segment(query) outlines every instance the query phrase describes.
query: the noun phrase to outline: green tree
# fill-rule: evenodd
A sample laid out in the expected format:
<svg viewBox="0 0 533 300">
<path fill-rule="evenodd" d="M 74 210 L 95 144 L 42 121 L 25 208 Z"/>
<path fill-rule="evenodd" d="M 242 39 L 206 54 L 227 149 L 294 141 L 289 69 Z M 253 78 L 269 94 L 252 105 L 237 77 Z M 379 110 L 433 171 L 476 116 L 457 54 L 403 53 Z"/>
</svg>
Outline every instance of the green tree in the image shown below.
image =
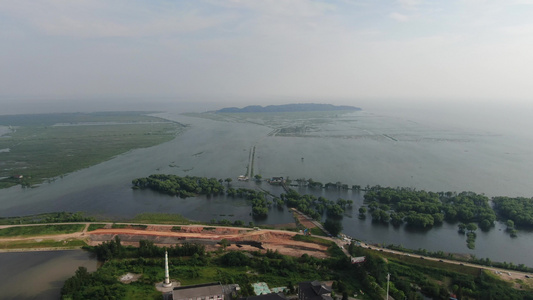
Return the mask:
<svg viewBox="0 0 533 300">
<path fill-rule="evenodd" d="M 220 259 L 221 263 L 229 267 L 240 266 L 244 266 L 248 264 L 249 260 L 247 256 L 243 253 L 239 251 L 231 251 L 221 257 Z"/>
<path fill-rule="evenodd" d="M 479 223 L 479 227 L 484 230 L 489 230 L 492 225 L 492 224 L 489 220 L 485 219 L 484 219 Z"/>
<path fill-rule="evenodd" d="M 513 221 L 509 219 L 509 221 L 508 219 L 506 223 L 507 227 L 507 230 L 511 230 L 514 229 L 515 224 L 514 223 Z"/>
<path fill-rule="evenodd" d="M 230 245 L 230 242 L 226 239 L 222 239 L 220 242 L 221 245 L 224 250 Z"/>
<path fill-rule="evenodd" d="M 394 212 L 390 214 L 391 223 L 396 226 L 398 226 L 402 224 L 403 223 L 403 219 L 404 217 L 403 213 L 396 213 Z"/>
<path fill-rule="evenodd" d="M 464 234 L 466 231 L 466 225 L 463 223 L 459 223 L 458 226 L 458 230 L 459 232 Z"/>
<path fill-rule="evenodd" d="M 233 222 L 233 225 L 238 227 L 242 227 L 246 225 L 245 224 L 244 221 L 240 220 L 237 220 Z"/>
<path fill-rule="evenodd" d="M 325 222 L 324 224 L 324 228 L 333 236 L 336 236 L 342 231 L 343 227 L 341 222 L 340 221 L 328 218 Z"/>
<path fill-rule="evenodd" d="M 473 232 L 477 230 L 478 228 L 476 224 L 474 223 L 469 223 L 466 225 L 466 229 L 470 232 Z"/>
</svg>

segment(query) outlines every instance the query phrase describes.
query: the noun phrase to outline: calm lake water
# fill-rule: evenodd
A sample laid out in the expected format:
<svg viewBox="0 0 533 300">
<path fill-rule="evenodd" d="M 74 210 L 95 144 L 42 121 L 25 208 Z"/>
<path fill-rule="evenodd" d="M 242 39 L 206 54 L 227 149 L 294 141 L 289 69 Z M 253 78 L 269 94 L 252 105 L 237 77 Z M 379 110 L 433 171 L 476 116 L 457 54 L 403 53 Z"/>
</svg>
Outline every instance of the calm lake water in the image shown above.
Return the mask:
<svg viewBox="0 0 533 300">
<path fill-rule="evenodd" d="M 0 253 L 0 299 L 5 300 L 11 299 L 16 300 L 30 300 L 34 299 L 45 300 L 55 300 L 60 298 L 60 291 L 65 280 L 74 275 L 79 266 L 84 266 L 91 272 L 96 270 L 97 264 L 96 258 L 86 251 L 78 250 L 73 251 L 22 252 Z"/>
<path fill-rule="evenodd" d="M 506 195 L 532 197 L 533 191 L 533 139 L 528 130 L 533 124 L 526 116 L 529 110 L 519 110 L 516 120 L 507 115 L 510 110 L 498 110 L 455 113 L 449 109 L 426 109 L 424 113 L 408 110 L 380 109 L 337 116 L 335 120 L 289 120 L 298 125 L 306 122 L 308 130 L 304 136 L 294 137 L 269 136 L 276 124 L 263 120 L 251 123 L 241 120 L 226 122 L 189 117 L 173 113 L 165 113 L 160 116 L 190 125 L 186 131 L 174 140 L 151 148 L 134 150 L 101 164 L 76 172 L 54 182 L 32 189 L 13 188 L 0 190 L 0 216 L 13 216 L 55 211 L 84 211 L 90 214 L 118 220 L 129 218 L 141 212 L 179 213 L 191 219 L 204 221 L 222 219 L 251 221 L 250 208 L 243 200 L 221 197 L 180 199 L 147 191 L 133 191 L 130 183 L 132 179 L 156 173 L 165 173 L 235 179 L 246 172 L 250 150 L 255 144 L 254 172 L 264 177 L 281 176 L 293 178 L 311 178 L 325 183 L 339 181 L 348 184 L 410 187 L 434 191 L 472 191 L 490 196 Z M 357 210 L 362 204 L 362 192 L 319 191 L 332 201 L 340 197 L 354 200 L 354 209 L 343 218 L 344 233 L 371 243 L 400 244 L 407 248 L 469 253 L 499 261 L 533 265 L 533 233 L 521 229 L 518 238 L 511 239 L 500 223 L 488 232 L 478 231 L 475 250 L 468 250 L 464 236 L 457 233 L 456 224 L 445 224 L 427 231 L 412 230 L 407 228 L 372 224 L 370 216 L 365 220 L 357 219 Z M 291 214 L 273 208 L 267 220 L 253 220 L 257 223 L 286 223 L 292 221 Z M 281 189 L 263 183 L 261 187 L 281 194 Z M 242 183 L 245 187 L 256 183 Z"/>
</svg>

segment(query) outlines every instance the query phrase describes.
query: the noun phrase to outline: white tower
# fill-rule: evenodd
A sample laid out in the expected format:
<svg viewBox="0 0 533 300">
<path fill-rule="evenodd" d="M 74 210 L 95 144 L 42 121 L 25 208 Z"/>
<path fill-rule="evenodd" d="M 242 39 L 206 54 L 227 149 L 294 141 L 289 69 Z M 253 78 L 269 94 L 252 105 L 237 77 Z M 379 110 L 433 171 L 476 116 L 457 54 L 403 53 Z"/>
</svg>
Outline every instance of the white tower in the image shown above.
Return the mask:
<svg viewBox="0 0 533 300">
<path fill-rule="evenodd" d="M 168 254 L 166 250 L 165 253 L 165 279 L 163 283 L 164 288 L 165 287 L 169 287 L 172 286 L 172 283 L 170 283 L 169 276 L 168 257 Z"/>
</svg>

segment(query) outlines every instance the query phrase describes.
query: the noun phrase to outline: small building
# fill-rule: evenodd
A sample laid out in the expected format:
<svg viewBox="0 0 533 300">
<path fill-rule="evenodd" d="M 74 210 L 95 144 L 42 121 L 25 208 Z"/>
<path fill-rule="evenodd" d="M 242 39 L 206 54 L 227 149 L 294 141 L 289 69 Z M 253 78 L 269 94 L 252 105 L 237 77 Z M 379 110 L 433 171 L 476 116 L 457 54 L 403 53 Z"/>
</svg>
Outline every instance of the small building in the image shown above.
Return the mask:
<svg viewBox="0 0 533 300">
<path fill-rule="evenodd" d="M 268 294 L 264 294 L 256 296 L 245 297 L 238 299 L 241 300 L 287 300 L 286 296 L 282 293 L 270 293 Z"/>
<path fill-rule="evenodd" d="M 273 177 L 267 181 L 271 184 L 281 184 L 285 182 L 283 177 Z"/>
<path fill-rule="evenodd" d="M 351 263 L 354 264 L 361 263 L 365 261 L 366 259 L 365 255 L 360 257 L 351 257 Z"/>
<path fill-rule="evenodd" d="M 331 296 L 331 292 L 332 292 L 331 288 L 320 282 L 315 280 L 316 281 L 300 282 L 298 285 L 298 300 L 333 300 Z"/>
<path fill-rule="evenodd" d="M 255 294 L 258 295 L 271 294 L 272 292 L 268 286 L 267 283 L 263 282 L 257 282 L 251 284 Z"/>
<path fill-rule="evenodd" d="M 175 287 L 172 291 L 172 300 L 218 300 L 231 299 L 231 294 L 241 289 L 236 285 L 223 285 L 219 282 L 213 282 L 215 283 L 210 283 L 194 285 L 178 287 Z"/>
</svg>

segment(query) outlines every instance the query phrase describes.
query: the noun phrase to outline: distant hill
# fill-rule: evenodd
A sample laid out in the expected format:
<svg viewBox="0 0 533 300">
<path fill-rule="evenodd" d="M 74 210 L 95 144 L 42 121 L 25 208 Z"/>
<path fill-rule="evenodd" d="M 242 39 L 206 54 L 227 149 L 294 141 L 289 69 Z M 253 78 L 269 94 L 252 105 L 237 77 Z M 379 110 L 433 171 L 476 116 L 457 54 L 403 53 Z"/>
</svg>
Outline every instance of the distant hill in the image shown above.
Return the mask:
<svg viewBox="0 0 533 300">
<path fill-rule="evenodd" d="M 337 106 L 329 104 L 324 104 L 305 103 L 301 104 L 295 104 L 275 105 L 271 105 L 263 107 L 258 105 L 247 106 L 243 108 L 231 107 L 218 110 L 217 113 L 253 113 L 276 112 L 291 112 L 314 111 L 357 111 L 361 110 L 361 108 L 350 106 Z"/>
</svg>

